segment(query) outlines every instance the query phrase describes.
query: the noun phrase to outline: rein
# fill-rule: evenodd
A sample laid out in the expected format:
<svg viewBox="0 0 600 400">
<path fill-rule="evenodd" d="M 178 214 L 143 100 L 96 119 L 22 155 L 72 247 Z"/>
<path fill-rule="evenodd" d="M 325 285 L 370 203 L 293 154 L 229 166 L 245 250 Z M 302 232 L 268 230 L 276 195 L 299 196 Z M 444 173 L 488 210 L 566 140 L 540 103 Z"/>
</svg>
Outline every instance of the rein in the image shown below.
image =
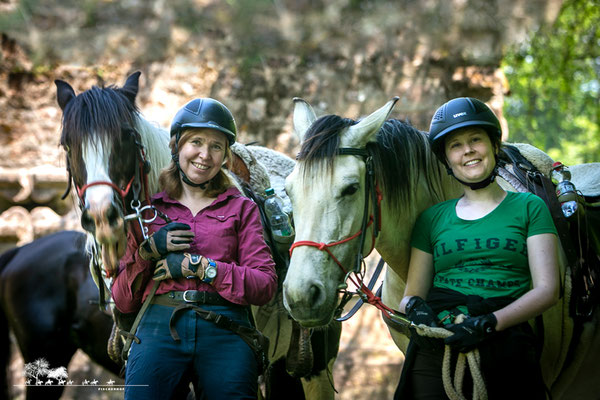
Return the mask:
<svg viewBox="0 0 600 400">
<path fill-rule="evenodd" d="M 365 202 L 363 216 L 360 230 L 347 238 L 330 243 L 317 242 L 307 240 L 294 242 L 289 251 L 291 257 L 294 249 L 301 246 L 314 247 L 321 251 L 325 251 L 339 267 L 345 275 L 343 282 L 338 287 L 344 294 L 341 301 L 336 310 L 336 315 L 341 314 L 342 309 L 355 294 L 359 295 L 363 301 L 375 306 L 385 313 L 394 313 L 392 309 L 384 305 L 379 297 L 374 294 L 369 287 L 364 284 L 361 269 L 364 263 L 364 258 L 370 254 L 375 247 L 375 241 L 381 229 L 381 206 L 382 194 L 376 182 L 373 165 L 373 158 L 366 148 L 338 148 L 336 155 L 350 155 L 362 157 L 366 165 L 366 175 Z M 359 247 L 354 268 L 350 270 L 344 267 L 331 251 L 330 248 L 350 241 L 359 238 Z M 367 254 L 363 256 L 363 250 L 366 239 L 366 230 L 373 225 L 372 243 L 371 248 Z M 355 293 L 346 290 L 348 286 L 346 282 L 348 279 L 360 290 Z M 369 203 L 373 204 L 373 214 L 369 213 Z M 350 314 L 340 320 L 350 319 Z M 351 310 L 352 315 L 358 308 Z M 373 282 L 377 278 L 371 278 Z"/>
</svg>

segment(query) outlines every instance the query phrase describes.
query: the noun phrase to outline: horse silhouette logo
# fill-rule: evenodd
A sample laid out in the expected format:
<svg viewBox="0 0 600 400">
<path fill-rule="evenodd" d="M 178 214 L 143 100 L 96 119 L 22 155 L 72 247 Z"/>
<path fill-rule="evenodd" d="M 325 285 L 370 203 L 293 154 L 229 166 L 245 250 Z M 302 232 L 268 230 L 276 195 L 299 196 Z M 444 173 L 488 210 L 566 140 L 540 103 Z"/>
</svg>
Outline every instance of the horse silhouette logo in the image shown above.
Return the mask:
<svg viewBox="0 0 600 400">
<path fill-rule="evenodd" d="M 35 386 L 47 385 L 46 386 L 52 385 L 56 382 L 63 385 L 68 377 L 68 375 L 66 367 L 50 368 L 49 362 L 45 358 L 40 358 L 30 363 L 26 363 L 24 367 L 24 373 L 26 380 L 26 386 L 32 385 L 33 379 L 35 379 Z M 42 380 L 46 377 L 46 381 Z"/>
</svg>

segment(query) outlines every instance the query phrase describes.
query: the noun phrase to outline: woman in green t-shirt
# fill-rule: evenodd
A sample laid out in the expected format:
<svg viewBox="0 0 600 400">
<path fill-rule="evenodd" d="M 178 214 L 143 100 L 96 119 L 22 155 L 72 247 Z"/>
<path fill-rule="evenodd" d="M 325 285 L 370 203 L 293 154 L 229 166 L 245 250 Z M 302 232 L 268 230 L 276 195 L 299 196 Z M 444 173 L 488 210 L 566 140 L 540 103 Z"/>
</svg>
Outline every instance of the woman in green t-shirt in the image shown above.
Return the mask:
<svg viewBox="0 0 600 400">
<path fill-rule="evenodd" d="M 496 181 L 498 154 L 501 143 L 501 128 L 497 116 L 482 102 L 473 98 L 456 98 L 441 106 L 435 113 L 430 126 L 429 139 L 433 151 L 451 175 L 463 185 L 464 193 L 461 197 L 438 204 L 423 212 L 415 224 L 411 243 L 412 247 L 406 290 L 399 307 L 415 323 L 436 327 L 443 326 L 455 334 L 442 341 L 412 334 L 396 398 L 431 399 L 447 399 L 442 380 L 442 361 L 445 343 L 452 347 L 454 356 L 478 348 L 481 356 L 481 368 L 489 399 L 546 399 L 545 388 L 539 366 L 539 345 L 528 321 L 540 315 L 558 301 L 559 290 L 556 231 L 548 209 L 540 198 L 532 194 L 505 192 Z M 454 320 L 461 313 L 467 318 L 461 323 Z M 466 393 L 471 386 L 465 382 L 463 386 Z"/>
</svg>

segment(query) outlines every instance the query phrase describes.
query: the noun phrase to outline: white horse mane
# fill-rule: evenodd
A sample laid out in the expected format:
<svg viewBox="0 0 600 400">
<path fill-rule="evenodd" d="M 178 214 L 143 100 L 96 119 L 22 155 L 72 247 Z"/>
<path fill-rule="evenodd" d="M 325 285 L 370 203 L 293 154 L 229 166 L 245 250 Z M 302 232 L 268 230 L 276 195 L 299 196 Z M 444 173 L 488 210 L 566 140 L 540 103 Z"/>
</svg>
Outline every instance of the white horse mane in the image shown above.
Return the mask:
<svg viewBox="0 0 600 400">
<path fill-rule="evenodd" d="M 167 166 L 170 160 L 169 133 L 157 124 L 148 121 L 139 114 L 137 116 L 137 128 L 140 135 L 146 158 L 151 166 L 148 178 L 149 191 L 150 195 L 157 193 L 159 189 L 158 184 L 159 176 L 163 167 Z"/>
</svg>

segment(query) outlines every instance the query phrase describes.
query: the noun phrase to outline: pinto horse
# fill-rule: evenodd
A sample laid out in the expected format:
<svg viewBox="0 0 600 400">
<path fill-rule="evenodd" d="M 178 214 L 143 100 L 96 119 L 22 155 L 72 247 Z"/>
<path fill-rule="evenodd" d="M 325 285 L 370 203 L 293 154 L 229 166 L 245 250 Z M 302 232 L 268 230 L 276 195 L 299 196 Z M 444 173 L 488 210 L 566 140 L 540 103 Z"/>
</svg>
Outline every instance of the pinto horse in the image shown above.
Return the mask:
<svg viewBox="0 0 600 400">
<path fill-rule="evenodd" d="M 113 324 L 111 316 L 98 309 L 98 291 L 89 271 L 89 256 L 85 249 L 86 238 L 83 232 L 63 231 L 43 237 L 23 246 L 11 249 L 0 256 L 0 342 L 4 348 L 0 350 L 0 381 L 4 392 L 8 387 L 6 372 L 10 354 L 9 328 L 13 331 L 25 363 L 32 363 L 41 358 L 46 359 L 51 367 L 66 367 L 77 349 L 81 349 L 94 361 L 118 376 L 121 367 L 109 358 L 106 346 Z M 39 387 L 27 386 L 26 399 L 59 399 L 65 386 Z M 8 398 L 8 392 L 0 393 L 0 398 Z"/>
<path fill-rule="evenodd" d="M 61 143 L 65 148 L 69 173 L 79 199 L 82 226 L 89 234 L 90 249 L 101 252 L 103 266 L 107 276 L 113 275 L 126 248 L 127 229 L 143 229 L 144 218 L 151 218 L 151 211 L 143 211 L 142 202 L 158 191 L 158 178 L 160 170 L 170 162 L 169 133 L 143 117 L 135 105 L 140 73 L 136 72 L 128 77 L 123 87 L 94 87 L 77 95 L 67 82 L 57 80 L 57 101 L 63 111 Z M 267 375 L 267 393 L 274 398 L 279 397 L 278 390 L 290 397 L 290 389 L 299 389 L 299 399 L 305 395 L 314 398 L 333 398 L 334 391 L 330 378 L 330 370 L 338 351 L 341 325 L 333 322 L 327 329 L 311 332 L 295 323 L 282 306 L 281 290 L 266 306 L 252 308 L 257 327 L 271 338 L 269 354 L 272 365 Z M 294 161 L 282 154 L 259 146 L 243 146 L 235 143 L 231 149 L 245 169 L 239 176 L 246 176 L 248 185 L 255 193 L 262 193 L 271 185 L 277 189 L 277 182 L 283 189 L 283 178 L 293 169 Z M 289 258 L 287 251 L 276 252 L 279 276 L 284 276 Z M 269 243 L 269 238 L 268 226 L 265 231 Z M 235 168 L 235 161 L 231 170 L 238 172 Z M 260 204 L 260 196 L 254 198 Z M 246 183 L 240 182 L 242 190 Z M 103 284 L 99 277 L 96 283 Z"/>
<path fill-rule="evenodd" d="M 387 120 L 397 98 L 358 122 L 333 115 L 317 118 L 311 106 L 301 99 L 295 99 L 294 128 L 302 144 L 295 168 L 286 180 L 286 189 L 292 204 L 296 232 L 289 268 L 283 285 L 284 303 L 293 318 L 305 326 L 315 327 L 327 324 L 336 313 L 340 289 L 346 286 L 345 280 L 353 276 L 361 284 L 361 258 L 375 248 L 388 265 L 384 281 L 382 299 L 370 297 L 382 310 L 384 316 L 398 306 L 404 291 L 410 251 L 410 235 L 417 216 L 428 207 L 441 201 L 459 196 L 463 189 L 449 176 L 430 150 L 426 134 L 398 120 Z M 564 294 L 559 303 L 543 315 L 544 341 L 542 364 L 546 384 L 555 398 L 572 398 L 573 393 L 583 394 L 583 399 L 598 395 L 600 381 L 593 378 L 593 363 L 600 355 L 599 313 L 597 302 L 585 320 L 569 315 L 570 275 L 562 252 L 561 271 Z M 400 350 L 405 351 L 408 341 L 405 334 L 390 327 L 390 334 Z M 499 178 L 499 182 L 508 190 L 516 190 L 506 180 Z"/>
</svg>

